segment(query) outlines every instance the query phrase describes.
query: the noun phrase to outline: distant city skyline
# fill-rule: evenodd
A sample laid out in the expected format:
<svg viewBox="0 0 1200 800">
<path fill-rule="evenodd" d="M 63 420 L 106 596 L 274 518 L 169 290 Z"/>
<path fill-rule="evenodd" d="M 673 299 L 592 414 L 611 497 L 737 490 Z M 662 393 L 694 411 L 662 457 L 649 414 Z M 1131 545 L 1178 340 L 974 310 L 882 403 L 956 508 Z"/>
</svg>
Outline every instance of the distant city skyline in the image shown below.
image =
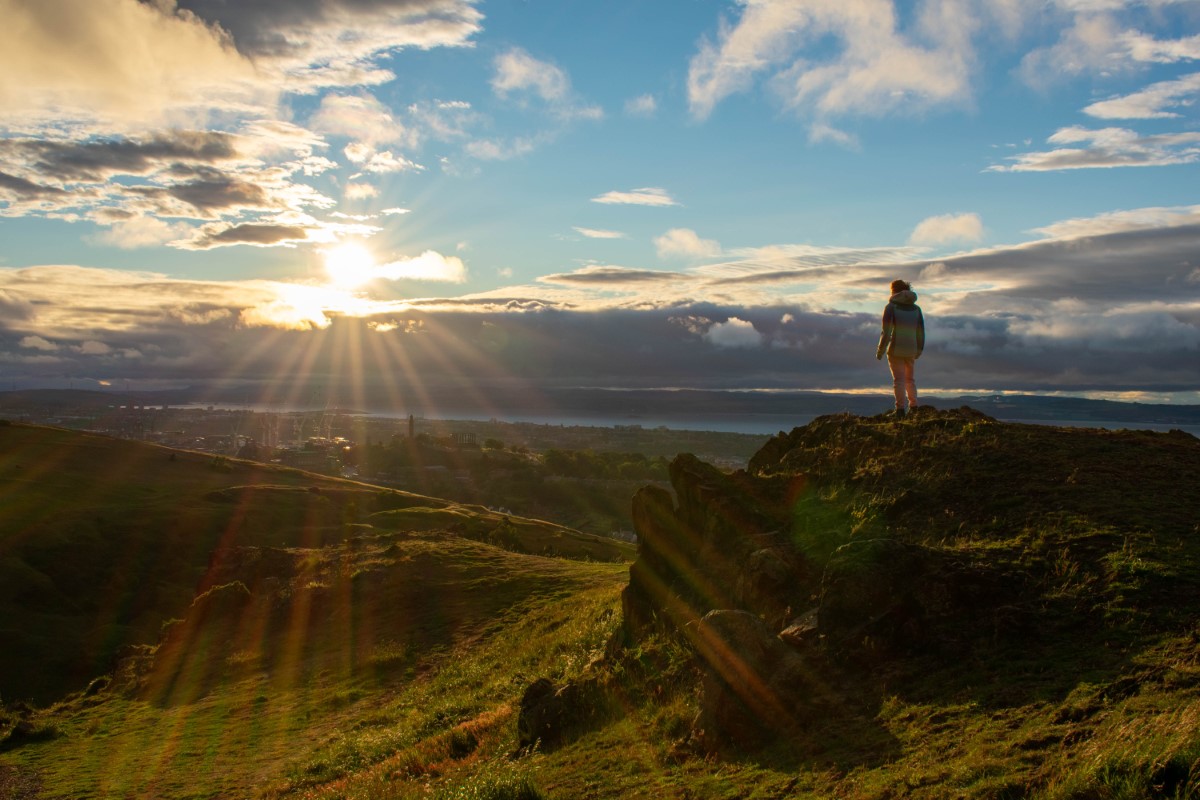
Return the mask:
<svg viewBox="0 0 1200 800">
<path fill-rule="evenodd" d="M 929 349 L 918 365 L 919 386 L 934 392 L 1036 392 L 1161 402 L 1200 403 L 1200 3 L 1195 0 L 678 0 L 595 3 L 509 0 L 0 0 L 0 387 L 173 386 L 318 381 L 404 395 L 445 387 L 674 387 L 872 392 L 891 381 L 873 351 L 890 279 L 911 279 L 929 321 Z"/>
</svg>

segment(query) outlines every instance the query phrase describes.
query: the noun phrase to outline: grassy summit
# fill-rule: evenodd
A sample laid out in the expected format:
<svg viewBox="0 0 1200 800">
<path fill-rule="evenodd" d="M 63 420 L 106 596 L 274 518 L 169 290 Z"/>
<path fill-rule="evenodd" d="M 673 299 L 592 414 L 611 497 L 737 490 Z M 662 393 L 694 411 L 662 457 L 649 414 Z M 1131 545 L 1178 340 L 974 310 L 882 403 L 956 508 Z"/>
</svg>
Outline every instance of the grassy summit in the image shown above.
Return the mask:
<svg viewBox="0 0 1200 800">
<path fill-rule="evenodd" d="M 593 540 L 555 526 L 313 476 L 45 429 L 0 426 L 0 518 L 4 633 L 50 657 L 57 703 L 30 710 L 0 687 L 0 797 L 676 797 L 1175 798 L 1200 796 L 1200 442 L 1186 435 L 1012 426 L 963 409 L 921 412 L 902 422 L 841 414 L 772 438 L 741 475 L 724 475 L 686 457 L 673 464 L 672 532 L 701 534 L 695 547 L 676 548 L 682 563 L 709 554 L 700 539 L 715 534 L 750 537 L 745 563 L 777 579 L 773 595 L 758 593 L 749 572 L 724 586 L 696 579 L 691 594 L 671 594 L 679 630 L 651 624 L 635 639 L 625 639 L 621 594 L 630 574 Z M 836 629 L 827 620 L 792 647 L 792 677 L 816 698 L 796 702 L 797 725 L 759 719 L 774 737 L 712 748 L 698 725 L 713 717 L 711 683 L 686 620 L 717 607 L 832 613 L 831 574 L 852 585 L 858 569 L 879 569 L 879 553 L 920 554 L 948 575 L 979 581 L 958 595 L 922 583 L 904 598 L 913 614 Z M 521 698 L 539 677 L 584 702 L 556 740 L 526 752 L 517 747 Z M 27 675 L 39 659 L 5 647 L 4 674 Z M 790 554 L 791 575 L 773 575 L 769 548 Z M 71 457 L 78 452 L 106 453 L 107 470 Z M 122 644 L 87 650 L 105 636 Z"/>
</svg>

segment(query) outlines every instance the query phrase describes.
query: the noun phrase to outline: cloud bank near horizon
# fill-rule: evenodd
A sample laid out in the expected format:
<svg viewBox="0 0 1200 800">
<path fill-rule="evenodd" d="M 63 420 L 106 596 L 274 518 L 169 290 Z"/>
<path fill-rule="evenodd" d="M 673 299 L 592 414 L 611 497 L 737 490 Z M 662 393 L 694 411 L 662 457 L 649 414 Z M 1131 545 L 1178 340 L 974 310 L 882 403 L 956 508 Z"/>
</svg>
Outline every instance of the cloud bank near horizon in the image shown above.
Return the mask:
<svg viewBox="0 0 1200 800">
<path fill-rule="evenodd" d="M 459 297 L 379 300 L 323 287 L 261 281 L 223 282 L 179 281 L 157 275 L 61 266 L 0 270 L 0 362 L 9 375 L 36 380 L 60 378 L 214 380 L 312 373 L 350 381 L 356 364 L 367 373 L 404 375 L 428 382 L 521 380 L 535 385 L 688 386 L 703 388 L 775 387 L 850 391 L 886 386 L 886 370 L 872 358 L 887 282 L 900 276 L 914 283 L 929 321 L 929 348 L 920 365 L 923 385 L 1029 391 L 1195 392 L 1200 380 L 1200 221 L 1194 208 L 1150 213 L 1063 224 L 1081 235 L 968 252 L 934 261 L 831 258 L 816 264 L 802 248 L 777 247 L 774 254 L 673 272 L 596 266 L 544 278 L 542 283 Z M 1131 264 L 1137 264 L 1137 282 L 1127 280 Z M 99 292 L 107 299 L 102 310 L 93 301 Z"/>
</svg>

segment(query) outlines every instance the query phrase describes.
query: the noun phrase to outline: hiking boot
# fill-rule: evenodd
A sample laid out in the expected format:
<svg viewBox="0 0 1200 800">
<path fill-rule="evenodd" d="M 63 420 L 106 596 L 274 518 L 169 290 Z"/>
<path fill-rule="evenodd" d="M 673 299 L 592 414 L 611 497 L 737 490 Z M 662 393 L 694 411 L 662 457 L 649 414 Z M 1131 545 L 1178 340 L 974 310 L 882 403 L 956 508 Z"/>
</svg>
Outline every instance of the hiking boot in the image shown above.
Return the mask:
<svg viewBox="0 0 1200 800">
<path fill-rule="evenodd" d="M 891 412 L 889 412 L 888 416 L 894 419 L 899 420 L 903 419 L 906 415 L 906 410 L 902 408 L 896 408 Z"/>
</svg>

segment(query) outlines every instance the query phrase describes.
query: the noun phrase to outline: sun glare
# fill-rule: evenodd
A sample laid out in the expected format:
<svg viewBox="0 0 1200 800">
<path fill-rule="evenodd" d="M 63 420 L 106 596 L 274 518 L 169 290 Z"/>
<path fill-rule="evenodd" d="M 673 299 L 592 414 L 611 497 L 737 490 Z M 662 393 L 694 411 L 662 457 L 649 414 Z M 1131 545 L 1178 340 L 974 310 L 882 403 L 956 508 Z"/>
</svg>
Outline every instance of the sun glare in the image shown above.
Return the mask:
<svg viewBox="0 0 1200 800">
<path fill-rule="evenodd" d="M 346 243 L 325 251 L 324 256 L 325 267 L 331 285 L 343 289 L 351 289 L 359 287 L 376 277 L 376 262 L 370 251 L 360 244 Z"/>
</svg>

